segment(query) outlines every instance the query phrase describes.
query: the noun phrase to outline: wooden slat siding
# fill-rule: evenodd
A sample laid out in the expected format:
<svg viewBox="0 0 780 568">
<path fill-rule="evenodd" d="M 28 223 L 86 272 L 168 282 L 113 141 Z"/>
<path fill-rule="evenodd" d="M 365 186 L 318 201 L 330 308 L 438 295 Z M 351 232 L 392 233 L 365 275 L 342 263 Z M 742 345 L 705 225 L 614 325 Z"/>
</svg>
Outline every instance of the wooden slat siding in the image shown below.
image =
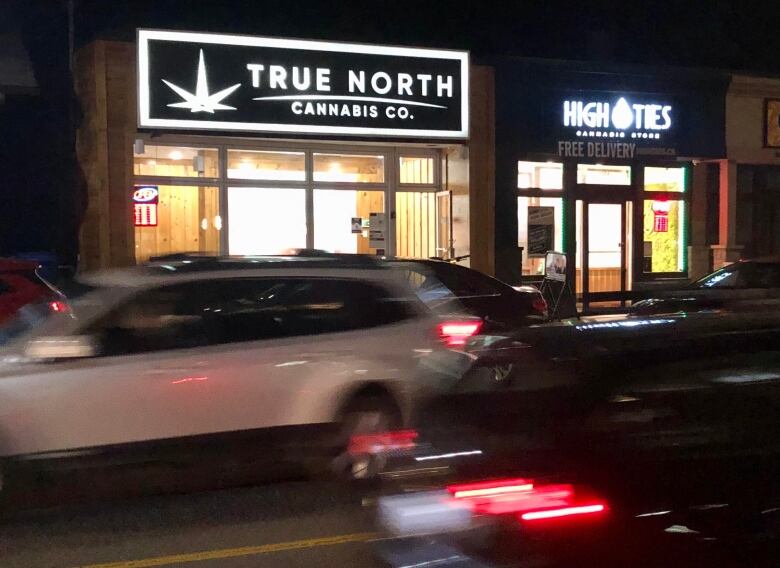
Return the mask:
<svg viewBox="0 0 780 568">
<path fill-rule="evenodd" d="M 470 71 L 470 98 L 469 181 L 470 266 L 488 274 L 495 274 L 495 117 L 494 72 L 491 67 L 472 65 Z"/>
<path fill-rule="evenodd" d="M 108 239 L 109 225 L 109 213 L 107 185 L 108 158 L 107 152 L 105 72 L 105 53 L 102 44 L 94 43 L 79 50 L 74 56 L 74 86 L 83 111 L 83 119 L 77 134 L 76 147 L 78 160 L 83 171 L 87 188 L 87 199 L 86 208 L 80 232 L 80 256 L 79 269 L 83 271 L 92 271 L 108 264 L 108 248 L 100 244 Z"/>
<path fill-rule="evenodd" d="M 133 173 L 132 169 L 133 157 L 132 147 L 136 134 L 136 98 L 135 45 L 118 42 L 105 42 L 106 62 L 106 92 L 108 103 L 106 118 L 107 122 L 109 153 L 109 198 L 110 250 L 108 262 L 110 266 L 122 266 L 134 264 L 134 233 L 133 229 L 131 192 L 133 184 Z"/>
<path fill-rule="evenodd" d="M 129 265 L 134 262 L 134 236 L 131 201 L 132 179 L 132 146 L 136 130 L 135 45 L 130 43 L 97 41 L 78 50 L 74 58 L 74 81 L 78 97 L 84 111 L 84 119 L 77 134 L 77 154 L 87 182 L 87 207 L 81 229 L 79 271 L 87 271 L 113 266 Z"/>
<path fill-rule="evenodd" d="M 436 202 L 436 192 L 431 192 L 426 194 L 428 198 L 429 206 L 429 216 L 428 220 L 429 234 L 429 248 L 427 256 L 429 257 L 434 256 L 439 256 L 437 249 L 437 237 L 438 229 L 437 225 Z"/>
<path fill-rule="evenodd" d="M 620 273 L 620 268 L 591 268 L 589 271 L 589 292 L 598 292 L 619 291 L 621 286 Z"/>
<path fill-rule="evenodd" d="M 219 252 L 220 233 L 215 226 L 215 218 L 219 213 L 218 203 L 219 201 L 219 193 L 217 188 L 206 188 L 205 191 L 206 198 L 205 205 L 202 216 L 206 218 L 208 222 L 208 229 L 205 235 L 204 244 L 200 251 L 204 252 Z"/>
<path fill-rule="evenodd" d="M 408 256 L 408 242 L 406 233 L 405 222 L 406 222 L 407 194 L 399 192 L 396 195 L 396 247 L 398 256 Z"/>
<path fill-rule="evenodd" d="M 419 223 L 421 235 L 421 244 L 419 253 L 420 257 L 424 257 L 428 256 L 429 240 L 429 233 L 430 229 L 428 221 L 429 213 L 429 206 L 426 193 L 417 193 L 421 206 Z"/>
</svg>

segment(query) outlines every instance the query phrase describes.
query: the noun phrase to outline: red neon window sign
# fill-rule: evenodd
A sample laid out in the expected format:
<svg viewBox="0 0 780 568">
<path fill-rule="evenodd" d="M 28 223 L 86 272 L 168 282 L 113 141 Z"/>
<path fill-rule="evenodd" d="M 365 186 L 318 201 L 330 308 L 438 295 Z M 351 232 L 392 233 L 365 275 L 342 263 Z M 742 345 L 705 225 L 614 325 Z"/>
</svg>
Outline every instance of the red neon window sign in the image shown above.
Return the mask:
<svg viewBox="0 0 780 568">
<path fill-rule="evenodd" d="M 158 216 L 159 190 L 157 186 L 135 186 L 133 193 L 134 219 L 134 226 L 138 227 L 153 226 L 158 226 Z"/>
<path fill-rule="evenodd" d="M 670 201 L 660 200 L 654 200 L 652 203 L 652 208 L 654 215 L 653 232 L 668 232 L 669 221 L 668 217 L 671 206 Z"/>
</svg>

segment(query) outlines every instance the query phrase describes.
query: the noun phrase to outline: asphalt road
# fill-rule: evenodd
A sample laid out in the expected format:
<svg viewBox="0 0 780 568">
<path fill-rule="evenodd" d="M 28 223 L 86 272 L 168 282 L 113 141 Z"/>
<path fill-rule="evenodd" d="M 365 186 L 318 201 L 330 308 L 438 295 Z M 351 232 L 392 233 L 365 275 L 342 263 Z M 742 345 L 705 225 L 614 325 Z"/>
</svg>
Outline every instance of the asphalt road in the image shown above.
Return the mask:
<svg viewBox="0 0 780 568">
<path fill-rule="evenodd" d="M 0 564 L 5 568 L 69 568 L 78 567 L 101 568 L 189 567 L 196 568 L 367 566 L 382 566 L 373 556 L 371 542 L 374 538 L 370 499 L 365 494 L 328 481 L 290 481 L 260 484 L 235 477 L 226 480 L 224 473 L 203 477 L 200 472 L 178 470 L 176 480 L 170 473 L 133 473 L 61 474 L 55 478 L 40 479 L 14 491 L 6 501 L 0 525 Z M 146 482 L 140 482 L 140 475 L 146 475 Z M 237 483 L 254 484 L 237 487 Z"/>
</svg>

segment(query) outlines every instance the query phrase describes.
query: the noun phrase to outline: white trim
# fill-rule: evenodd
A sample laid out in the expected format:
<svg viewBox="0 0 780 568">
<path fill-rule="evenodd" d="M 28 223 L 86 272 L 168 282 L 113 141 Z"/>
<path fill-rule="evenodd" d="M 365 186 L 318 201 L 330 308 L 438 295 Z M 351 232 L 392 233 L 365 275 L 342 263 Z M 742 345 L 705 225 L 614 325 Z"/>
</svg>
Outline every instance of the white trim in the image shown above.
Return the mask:
<svg viewBox="0 0 780 568">
<path fill-rule="evenodd" d="M 332 42 L 287 39 L 195 32 L 184 32 L 160 30 L 137 29 L 138 57 L 138 125 L 142 128 L 162 128 L 196 130 L 221 130 L 254 132 L 314 134 L 333 134 L 432 138 L 469 138 L 469 53 L 462 51 Z M 226 45 L 249 46 L 333 52 L 418 57 L 459 61 L 461 77 L 461 130 L 440 130 L 307 125 L 166 119 L 154 119 L 150 117 L 149 70 L 148 40 L 161 40 Z"/>
<path fill-rule="evenodd" d="M 365 96 L 335 95 L 326 95 L 312 94 L 310 95 L 290 95 L 255 97 L 252 100 L 259 101 L 312 100 L 339 100 L 360 101 L 393 103 L 400 103 L 411 106 L 417 106 L 433 108 L 441 108 L 445 110 L 448 106 L 400 99 Z"/>
</svg>

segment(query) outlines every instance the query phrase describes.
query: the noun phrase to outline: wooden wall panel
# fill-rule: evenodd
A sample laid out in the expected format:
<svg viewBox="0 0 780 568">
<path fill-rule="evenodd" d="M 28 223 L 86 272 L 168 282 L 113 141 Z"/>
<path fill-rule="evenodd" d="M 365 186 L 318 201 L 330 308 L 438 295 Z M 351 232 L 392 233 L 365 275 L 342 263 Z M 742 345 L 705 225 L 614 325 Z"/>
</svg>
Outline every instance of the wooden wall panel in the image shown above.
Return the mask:
<svg viewBox="0 0 780 568">
<path fill-rule="evenodd" d="M 87 206 L 80 234 L 80 272 L 115 266 L 134 264 L 134 238 L 131 201 L 132 177 L 132 146 L 136 131 L 135 96 L 135 44 L 116 42 L 97 41 L 80 49 L 74 56 L 74 80 L 78 97 L 83 110 L 84 120 L 77 134 L 77 154 L 87 182 Z"/>
<path fill-rule="evenodd" d="M 470 266 L 488 274 L 495 274 L 495 96 L 494 70 L 490 67 L 471 65 L 470 93 L 469 189 L 470 255 Z"/>
</svg>

